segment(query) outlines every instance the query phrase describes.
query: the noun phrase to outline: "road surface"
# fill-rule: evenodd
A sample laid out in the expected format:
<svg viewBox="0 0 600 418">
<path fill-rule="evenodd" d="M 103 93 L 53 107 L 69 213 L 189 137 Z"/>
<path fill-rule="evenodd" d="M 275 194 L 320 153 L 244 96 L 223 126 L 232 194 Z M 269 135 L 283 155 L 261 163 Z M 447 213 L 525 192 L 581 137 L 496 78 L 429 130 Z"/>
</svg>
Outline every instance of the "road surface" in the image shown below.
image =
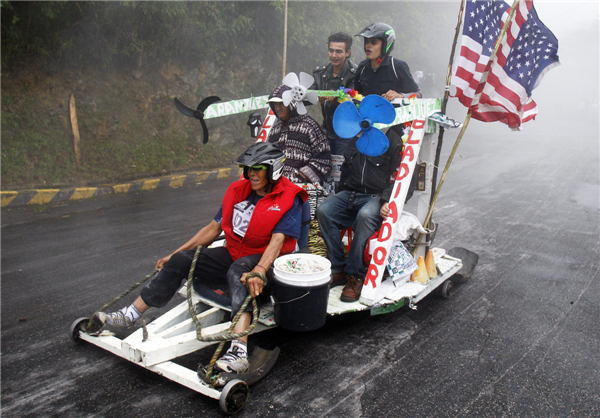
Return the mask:
<svg viewBox="0 0 600 418">
<path fill-rule="evenodd" d="M 280 359 L 267 377 L 251 388 L 251 397 L 241 417 L 583 417 L 600 416 L 599 134 L 597 126 L 576 135 L 566 135 L 567 125 L 533 125 L 517 134 L 500 125 L 472 122 L 446 181 L 434 217 L 439 224 L 435 247 L 463 246 L 481 257 L 473 278 L 446 300 L 430 296 L 418 304 L 418 310 L 403 309 L 380 317 L 361 313 L 329 318 L 323 329 L 299 334 L 276 328 L 251 338 L 251 344 L 281 348 Z M 176 249 L 214 216 L 228 183 L 222 180 L 210 184 L 107 197 L 44 208 L 15 208 L 2 211 L 2 359 L 2 416 L 7 417 L 160 417 L 220 416 L 219 403 L 91 345 L 74 346 L 68 336 L 71 321 L 91 313 L 152 270 L 157 259 Z M 187 363 L 207 362 L 212 352 L 187 356 Z M 446 134 L 445 157 L 457 135 L 452 131 Z M 147 317 L 160 315 L 155 309 Z"/>
</svg>

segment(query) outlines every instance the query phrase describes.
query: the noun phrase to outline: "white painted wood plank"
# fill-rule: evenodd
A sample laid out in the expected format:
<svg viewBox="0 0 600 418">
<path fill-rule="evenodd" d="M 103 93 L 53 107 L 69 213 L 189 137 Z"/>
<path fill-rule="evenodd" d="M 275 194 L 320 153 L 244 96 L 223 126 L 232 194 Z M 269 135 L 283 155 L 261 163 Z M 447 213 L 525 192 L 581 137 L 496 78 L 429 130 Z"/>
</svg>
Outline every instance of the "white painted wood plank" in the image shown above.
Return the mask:
<svg viewBox="0 0 600 418">
<path fill-rule="evenodd" d="M 167 378 L 213 399 L 220 399 L 221 391 L 207 386 L 198 376 L 196 371 L 187 368 L 172 362 L 166 362 L 147 367 L 147 369 L 155 372 Z"/>
</svg>

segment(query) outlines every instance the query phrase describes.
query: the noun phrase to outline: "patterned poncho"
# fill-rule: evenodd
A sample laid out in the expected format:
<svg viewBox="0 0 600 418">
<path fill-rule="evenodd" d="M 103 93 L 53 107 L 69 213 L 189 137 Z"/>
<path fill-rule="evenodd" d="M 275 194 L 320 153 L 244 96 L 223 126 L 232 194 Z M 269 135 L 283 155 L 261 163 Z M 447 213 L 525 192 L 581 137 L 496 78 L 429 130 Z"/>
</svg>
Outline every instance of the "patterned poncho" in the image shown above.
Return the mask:
<svg viewBox="0 0 600 418">
<path fill-rule="evenodd" d="M 308 115 L 298 115 L 293 102 L 290 104 L 291 114 L 290 119 L 284 123 L 278 118 L 272 127 L 267 140 L 283 151 L 286 157 L 283 175 L 293 182 L 298 183 L 309 182 L 313 183 L 320 182 L 331 171 L 331 156 L 329 144 L 318 123 Z M 282 92 L 290 88 L 286 86 L 279 86 L 270 96 L 281 97 Z M 307 179 L 303 178 L 299 173 L 304 174 Z"/>
</svg>

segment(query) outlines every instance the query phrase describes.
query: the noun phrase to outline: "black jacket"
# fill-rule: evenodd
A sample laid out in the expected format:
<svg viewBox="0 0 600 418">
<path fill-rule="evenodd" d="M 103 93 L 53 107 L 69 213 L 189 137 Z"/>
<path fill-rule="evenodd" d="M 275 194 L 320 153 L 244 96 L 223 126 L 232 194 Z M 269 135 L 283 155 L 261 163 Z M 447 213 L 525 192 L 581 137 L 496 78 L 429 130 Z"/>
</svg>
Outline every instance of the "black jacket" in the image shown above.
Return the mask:
<svg viewBox="0 0 600 418">
<path fill-rule="evenodd" d="M 355 73 L 357 66 L 352 60 L 346 59 L 338 77 L 333 77 L 332 65 L 322 66 L 317 67 L 313 72 L 314 82 L 310 89 L 313 90 L 337 90 L 341 87 L 348 88 L 354 88 Z M 321 104 L 323 117 L 323 127 L 329 134 L 334 134 L 332 123 L 334 113 L 339 103 L 326 101 Z"/>
<path fill-rule="evenodd" d="M 341 168 L 341 172 L 339 188 L 340 191 L 346 190 L 361 193 L 380 195 L 380 199 L 381 203 L 388 202 L 393 188 L 393 184 L 392 180 L 400 164 L 402 156 L 402 141 L 400 137 L 391 131 L 388 135 L 390 143 L 388 150 L 382 155 L 375 157 L 370 157 L 360 153 L 356 147 L 356 142 L 358 138 L 352 138 L 344 155 L 345 160 Z"/>
<path fill-rule="evenodd" d="M 371 65 L 370 60 L 365 60 L 360 63 L 356 71 L 355 88 L 363 97 L 371 94 L 382 95 L 391 90 L 404 94 L 419 92 L 419 88 L 412 76 L 406 62 L 387 55 L 383 60 L 378 68 L 374 70 Z"/>
</svg>

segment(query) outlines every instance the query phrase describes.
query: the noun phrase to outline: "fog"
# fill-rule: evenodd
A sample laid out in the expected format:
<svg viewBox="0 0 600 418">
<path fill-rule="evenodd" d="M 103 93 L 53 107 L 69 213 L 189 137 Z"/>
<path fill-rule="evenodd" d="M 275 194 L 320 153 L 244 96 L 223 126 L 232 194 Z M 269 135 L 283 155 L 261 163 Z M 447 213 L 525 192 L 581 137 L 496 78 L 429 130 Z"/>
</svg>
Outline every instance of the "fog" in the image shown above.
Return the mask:
<svg viewBox="0 0 600 418">
<path fill-rule="evenodd" d="M 571 120 L 587 133 L 598 136 L 599 126 L 599 52 L 600 48 L 599 17 L 599 3 L 595 1 L 549 1 L 537 0 L 534 4 L 541 20 L 555 35 L 560 43 L 558 53 L 561 65 L 550 70 L 544 77 L 532 95 L 538 106 L 538 115 L 535 120 L 523 125 L 521 132 L 512 133 L 504 124 L 473 121 L 470 130 L 500 129 L 515 135 L 548 129 L 560 129 L 560 121 Z M 436 19 L 424 19 L 425 25 L 411 29 L 408 35 L 404 30 L 411 23 L 403 20 L 401 12 L 398 16 L 389 16 L 384 20 L 395 28 L 399 41 L 392 55 L 407 62 L 413 74 L 418 71 L 435 75 L 435 84 L 421 85 L 426 97 L 442 97 L 447 68 L 460 5 L 459 1 L 419 1 L 415 2 L 397 2 L 399 11 L 408 6 L 416 6 L 419 14 L 436 14 Z M 448 105 L 448 115 L 463 120 L 468 110 L 451 98 Z M 358 63 L 365 58 L 360 41 L 355 37 L 352 59 Z M 427 48 L 423 53 L 411 43 L 413 39 L 421 36 L 426 39 Z M 364 2 L 366 16 L 373 15 L 377 10 L 376 3 Z M 352 34 L 358 33 L 356 28 L 336 28 L 331 30 L 345 30 Z M 327 63 L 326 51 L 324 47 L 321 54 L 322 63 Z M 298 69 L 288 68 L 289 71 L 309 71 L 309 68 Z"/>
</svg>

